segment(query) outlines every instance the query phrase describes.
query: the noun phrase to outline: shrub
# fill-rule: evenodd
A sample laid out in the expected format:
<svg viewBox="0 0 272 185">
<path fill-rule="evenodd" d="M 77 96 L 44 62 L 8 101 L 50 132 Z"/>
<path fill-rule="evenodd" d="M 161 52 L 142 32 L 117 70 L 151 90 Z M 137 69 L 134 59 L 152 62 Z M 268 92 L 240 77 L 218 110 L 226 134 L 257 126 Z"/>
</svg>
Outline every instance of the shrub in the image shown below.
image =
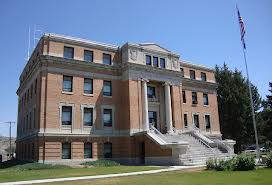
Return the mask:
<svg viewBox="0 0 272 185">
<path fill-rule="evenodd" d="M 247 155 L 244 154 L 240 155 L 236 155 L 238 156 L 231 158 L 233 159 L 225 160 L 216 160 L 210 159 L 206 162 L 207 168 L 208 170 L 225 171 L 235 171 L 233 170 L 242 171 L 253 170 L 255 167 L 255 162 L 254 157 Z"/>
<path fill-rule="evenodd" d="M 269 153 L 267 156 L 266 164 L 268 168 L 272 168 L 272 153 Z"/>
<path fill-rule="evenodd" d="M 238 171 L 244 171 L 253 170 L 255 167 L 255 160 L 253 156 L 248 155 L 244 154 L 240 154 L 233 158 L 233 170 Z"/>
<path fill-rule="evenodd" d="M 81 165 L 90 166 L 103 167 L 114 166 L 118 166 L 121 164 L 119 163 L 114 161 L 108 160 L 97 160 L 95 161 L 90 161 L 82 163 L 81 164 Z"/>
<path fill-rule="evenodd" d="M 46 164 L 38 163 L 34 162 L 36 163 L 28 163 L 14 166 L 13 168 L 14 168 L 19 171 L 31 170 L 35 170 L 50 169 L 57 169 L 70 168 L 70 167 L 62 165 L 58 165 Z"/>
<path fill-rule="evenodd" d="M 216 163 L 214 159 L 208 159 L 206 162 L 206 168 L 209 170 L 214 170 L 215 169 L 215 165 Z"/>
</svg>

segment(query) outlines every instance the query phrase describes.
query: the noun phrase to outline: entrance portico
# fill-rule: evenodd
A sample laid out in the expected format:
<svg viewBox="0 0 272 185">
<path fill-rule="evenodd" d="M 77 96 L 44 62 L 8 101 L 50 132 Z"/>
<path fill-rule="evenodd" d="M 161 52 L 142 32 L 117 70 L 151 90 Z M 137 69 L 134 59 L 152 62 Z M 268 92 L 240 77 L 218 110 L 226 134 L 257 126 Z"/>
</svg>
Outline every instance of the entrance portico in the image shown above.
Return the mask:
<svg viewBox="0 0 272 185">
<path fill-rule="evenodd" d="M 159 84 L 164 88 L 164 96 L 161 97 L 165 100 L 161 102 L 158 103 L 160 103 L 164 102 L 164 109 L 165 115 L 160 115 L 160 113 L 161 111 L 156 112 L 155 116 L 165 117 L 165 121 L 164 119 L 161 119 L 162 125 L 163 126 L 167 128 L 167 133 L 171 134 L 172 132 L 173 134 L 173 128 L 172 113 L 171 96 L 171 92 L 170 87 L 171 89 L 171 84 L 168 82 L 164 82 Z M 143 125 L 144 131 L 149 131 L 150 129 L 149 116 L 149 112 L 154 110 L 149 110 L 149 102 L 148 95 L 147 90 L 148 92 L 148 87 L 147 83 L 150 81 L 146 79 L 141 79 L 142 92 L 142 96 L 143 116 Z M 157 127 L 156 129 L 160 130 L 161 131 L 162 129 Z M 156 121 L 158 120 L 156 119 L 155 119 Z M 155 124 L 158 125 L 158 123 Z"/>
</svg>

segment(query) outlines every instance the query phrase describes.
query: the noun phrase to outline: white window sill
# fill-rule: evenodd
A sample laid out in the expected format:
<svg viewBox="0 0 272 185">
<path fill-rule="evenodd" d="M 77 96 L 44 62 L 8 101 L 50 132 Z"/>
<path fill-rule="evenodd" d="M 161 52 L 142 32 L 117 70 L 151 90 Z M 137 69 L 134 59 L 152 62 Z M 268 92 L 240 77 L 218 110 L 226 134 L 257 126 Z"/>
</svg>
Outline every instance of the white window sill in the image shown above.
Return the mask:
<svg viewBox="0 0 272 185">
<path fill-rule="evenodd" d="M 73 92 L 70 92 L 62 91 L 62 94 L 73 95 Z"/>
<path fill-rule="evenodd" d="M 85 94 L 84 92 L 83 96 L 87 96 L 92 97 L 95 95 L 93 94 Z"/>
<path fill-rule="evenodd" d="M 209 107 L 209 105 L 202 105 L 205 107 Z"/>
<path fill-rule="evenodd" d="M 70 125 L 62 125 L 61 129 L 64 130 L 68 130 L 72 128 L 72 126 Z"/>
<path fill-rule="evenodd" d="M 103 97 L 108 98 L 112 98 L 112 96 L 109 96 L 103 95 Z"/>
</svg>

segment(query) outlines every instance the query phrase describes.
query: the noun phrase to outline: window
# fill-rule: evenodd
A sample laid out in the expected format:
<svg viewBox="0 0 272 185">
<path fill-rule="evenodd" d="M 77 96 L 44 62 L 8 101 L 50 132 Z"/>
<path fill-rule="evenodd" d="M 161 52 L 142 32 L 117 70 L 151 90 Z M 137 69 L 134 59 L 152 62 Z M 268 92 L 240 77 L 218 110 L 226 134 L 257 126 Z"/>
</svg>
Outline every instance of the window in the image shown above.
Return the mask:
<svg viewBox="0 0 272 185">
<path fill-rule="evenodd" d="M 180 69 L 182 76 L 183 78 L 184 76 L 184 70 L 185 69 L 181 68 Z"/>
<path fill-rule="evenodd" d="M 72 90 L 73 82 L 73 77 L 71 76 L 63 76 L 63 91 L 68 92 L 72 92 L 73 88 Z"/>
<path fill-rule="evenodd" d="M 87 158 L 92 158 L 92 143 L 84 143 L 84 156 L 85 160 Z"/>
<path fill-rule="evenodd" d="M 112 109 L 104 109 L 103 112 L 103 119 L 104 127 L 112 127 Z"/>
<path fill-rule="evenodd" d="M 184 127 L 187 128 L 188 126 L 188 121 L 187 114 L 184 114 Z"/>
<path fill-rule="evenodd" d="M 147 94 L 148 98 L 155 98 L 156 96 L 156 91 L 155 87 L 151 86 L 147 86 Z"/>
<path fill-rule="evenodd" d="M 199 128 L 199 115 L 195 114 L 193 115 L 194 125 L 195 127 Z"/>
<path fill-rule="evenodd" d="M 153 56 L 153 66 L 158 67 L 159 67 L 158 58 L 158 57 Z"/>
<path fill-rule="evenodd" d="M 83 116 L 84 126 L 92 126 L 93 124 L 93 108 L 90 108 L 84 107 L 84 114 Z"/>
<path fill-rule="evenodd" d="M 197 92 L 192 92 L 192 104 L 198 104 L 197 99 Z"/>
<path fill-rule="evenodd" d="M 31 84 L 30 95 L 30 99 L 32 99 L 33 93 L 33 84 Z"/>
<path fill-rule="evenodd" d="M 85 78 L 84 81 L 84 94 L 93 94 L 93 80 L 91 79 Z"/>
<path fill-rule="evenodd" d="M 194 70 L 190 70 L 190 79 L 195 79 L 195 71 Z"/>
<path fill-rule="evenodd" d="M 150 55 L 146 55 L 146 65 L 151 65 L 151 56 Z"/>
<path fill-rule="evenodd" d="M 70 106 L 62 106 L 62 125 L 72 125 L 72 107 Z"/>
<path fill-rule="evenodd" d="M 186 92 L 184 91 L 182 91 L 183 103 L 186 103 Z"/>
<path fill-rule="evenodd" d="M 112 86 L 111 81 L 104 81 L 103 86 L 103 95 L 106 96 L 112 96 Z"/>
<path fill-rule="evenodd" d="M 210 115 L 205 115 L 205 119 L 206 131 L 210 131 L 211 126 L 210 123 Z"/>
<path fill-rule="evenodd" d="M 104 158 L 112 158 L 112 144 L 113 143 L 108 142 L 104 143 Z"/>
<path fill-rule="evenodd" d="M 31 153 L 31 157 L 34 161 L 34 151 L 35 147 L 34 143 L 32 143 Z"/>
<path fill-rule="evenodd" d="M 209 105 L 208 96 L 208 94 L 203 93 L 203 104 L 205 105 Z"/>
<path fill-rule="evenodd" d="M 31 130 L 32 126 L 32 113 L 30 111 L 29 116 L 29 127 Z"/>
<path fill-rule="evenodd" d="M 103 53 L 103 64 L 110 65 L 111 65 L 111 56 L 112 55 L 108 54 Z"/>
<path fill-rule="evenodd" d="M 201 73 L 201 79 L 202 81 L 206 81 L 206 73 L 202 72 Z"/>
<path fill-rule="evenodd" d="M 74 48 L 70 47 L 66 47 L 65 45 L 64 50 L 64 58 L 71 59 L 75 58 L 74 57 Z"/>
<path fill-rule="evenodd" d="M 37 80 L 36 78 L 35 83 L 34 94 L 38 93 L 37 92 Z"/>
<path fill-rule="evenodd" d="M 34 108 L 33 111 L 33 128 L 37 127 L 36 126 L 36 108 Z"/>
<path fill-rule="evenodd" d="M 166 64 L 165 66 L 165 59 L 164 58 L 160 58 L 160 66 L 161 68 L 165 68 Z"/>
<path fill-rule="evenodd" d="M 69 143 L 63 143 L 62 146 L 62 159 L 71 159 L 71 144 Z"/>
<path fill-rule="evenodd" d="M 148 111 L 149 124 L 155 126 L 153 127 L 157 128 L 157 112 L 153 111 Z"/>
<path fill-rule="evenodd" d="M 84 60 L 89 62 L 93 62 L 93 51 L 84 50 Z"/>
</svg>

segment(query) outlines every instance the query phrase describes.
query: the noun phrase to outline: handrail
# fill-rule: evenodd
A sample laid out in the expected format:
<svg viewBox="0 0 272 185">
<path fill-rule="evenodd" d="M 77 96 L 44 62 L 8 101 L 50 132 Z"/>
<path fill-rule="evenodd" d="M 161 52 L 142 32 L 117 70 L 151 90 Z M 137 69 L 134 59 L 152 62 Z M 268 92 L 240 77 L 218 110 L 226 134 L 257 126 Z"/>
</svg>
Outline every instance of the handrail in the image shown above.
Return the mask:
<svg viewBox="0 0 272 185">
<path fill-rule="evenodd" d="M 213 153 L 215 157 L 216 158 L 217 158 L 217 154 L 213 148 L 208 144 L 201 139 L 196 138 L 197 140 L 209 148 Z M 197 130 L 200 134 L 200 129 L 198 128 L 194 125 L 191 127 L 189 125 L 189 129 L 191 129 L 191 132 L 195 133 Z"/>
<path fill-rule="evenodd" d="M 152 125 L 150 125 L 150 129 L 154 131 L 161 137 L 166 141 L 164 142 L 167 142 L 167 138 L 158 130 Z"/>
<path fill-rule="evenodd" d="M 221 145 L 225 145 L 224 146 L 228 152 L 231 152 L 232 150 L 230 147 L 220 140 L 218 139 L 214 139 L 217 143 L 218 141 L 217 145 L 218 147 L 218 143 L 223 144 Z"/>
</svg>

